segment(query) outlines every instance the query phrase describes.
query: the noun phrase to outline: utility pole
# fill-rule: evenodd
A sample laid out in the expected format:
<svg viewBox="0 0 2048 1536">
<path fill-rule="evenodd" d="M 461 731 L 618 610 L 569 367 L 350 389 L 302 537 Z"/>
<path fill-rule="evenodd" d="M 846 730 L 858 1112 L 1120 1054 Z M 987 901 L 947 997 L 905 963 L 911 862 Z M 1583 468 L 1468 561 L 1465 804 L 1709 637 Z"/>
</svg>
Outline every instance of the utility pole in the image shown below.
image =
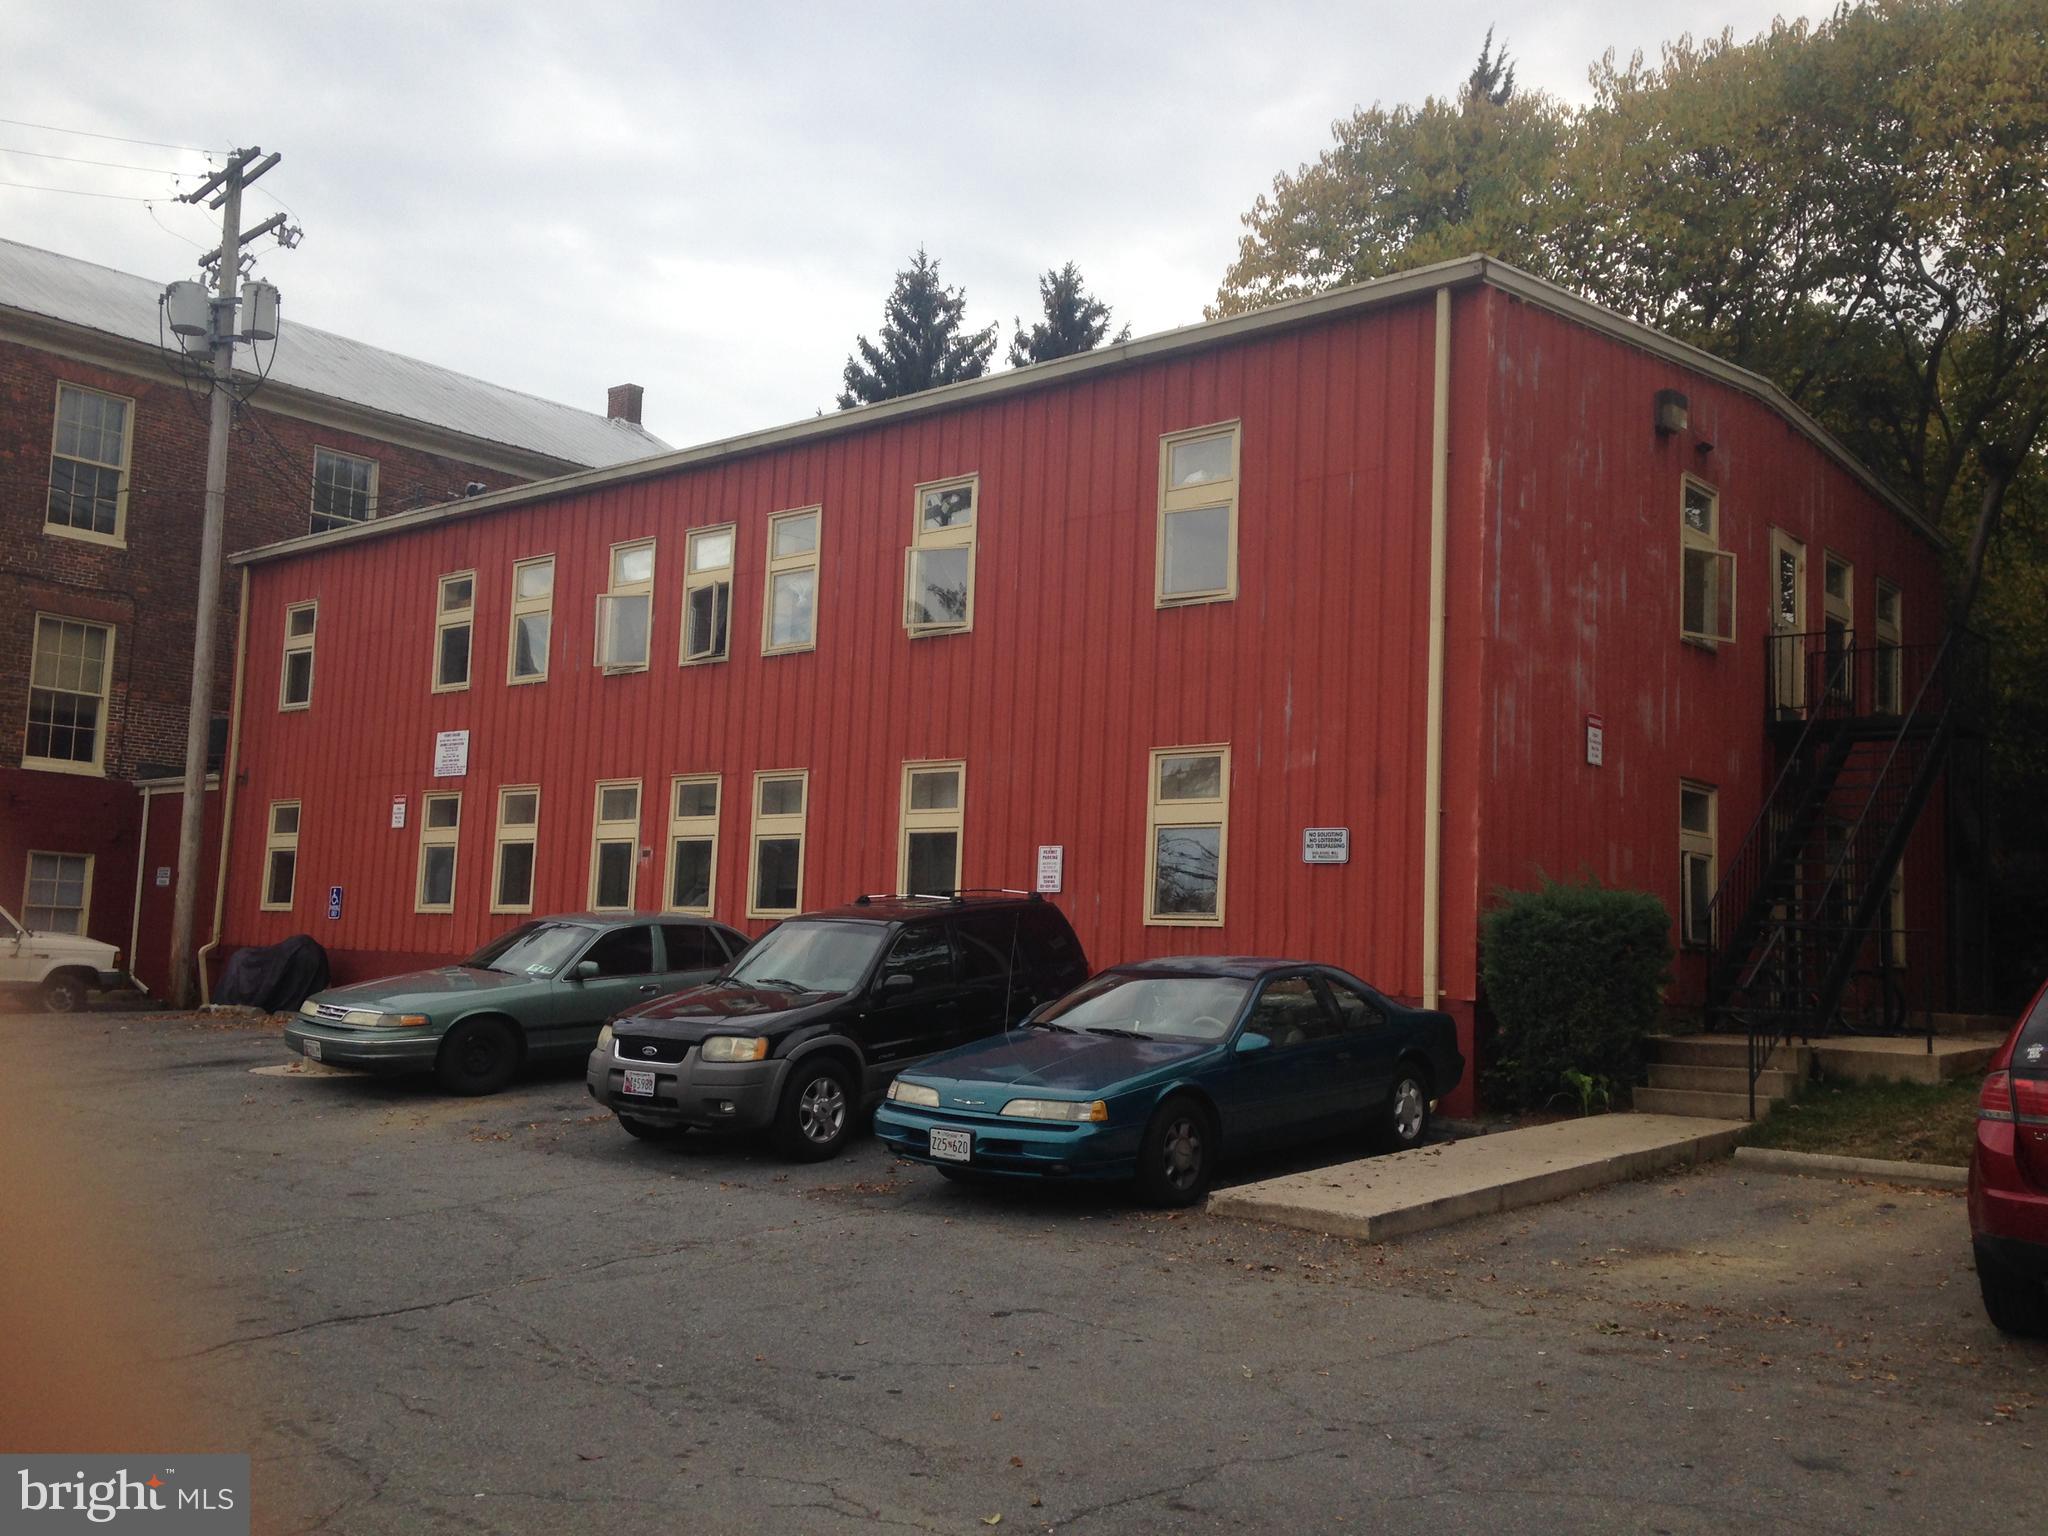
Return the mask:
<svg viewBox="0 0 2048 1536">
<path fill-rule="evenodd" d="M 180 200 L 193 204 L 211 196 L 210 206 L 222 209 L 222 237 L 215 269 L 215 292 L 211 305 L 210 420 L 188 724 L 171 945 L 171 997 L 174 1007 L 192 1007 L 198 995 L 194 939 L 204 827 L 207 761 L 212 713 L 225 507 L 225 482 L 234 397 L 232 382 L 241 245 L 242 192 L 282 158 L 254 147 L 235 151 L 225 167 Z"/>
</svg>

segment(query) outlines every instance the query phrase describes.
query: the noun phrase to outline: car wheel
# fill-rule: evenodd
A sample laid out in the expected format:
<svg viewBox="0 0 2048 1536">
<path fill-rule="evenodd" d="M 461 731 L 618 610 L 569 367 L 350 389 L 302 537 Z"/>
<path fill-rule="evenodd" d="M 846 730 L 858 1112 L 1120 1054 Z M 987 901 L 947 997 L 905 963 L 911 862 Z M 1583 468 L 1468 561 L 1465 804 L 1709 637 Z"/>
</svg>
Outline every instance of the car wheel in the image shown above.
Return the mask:
<svg viewBox="0 0 2048 1536">
<path fill-rule="evenodd" d="M 822 1160 L 838 1153 L 852 1135 L 858 1108 L 851 1071 L 837 1060 L 829 1058 L 798 1065 L 782 1096 L 775 1124 L 775 1140 L 779 1151 L 786 1157 L 804 1161 Z"/>
<path fill-rule="evenodd" d="M 2010 1270 L 1980 1246 L 1975 1255 L 1980 1291 L 1986 1312 L 1993 1325 L 2001 1332 L 2018 1337 L 2037 1338 L 2048 1336 L 2048 1284 Z"/>
<path fill-rule="evenodd" d="M 1422 1145 L 1427 1133 L 1430 1111 L 1429 1085 L 1423 1073 L 1412 1065 L 1404 1064 L 1397 1072 L 1392 1090 L 1379 1112 L 1373 1138 L 1383 1150 L 1394 1151 L 1411 1149 Z"/>
<path fill-rule="evenodd" d="M 86 1006 L 87 990 L 82 980 L 75 975 L 61 974 L 47 979 L 41 990 L 41 1000 L 44 1010 L 55 1013 L 72 1013 L 82 1011 Z"/>
<path fill-rule="evenodd" d="M 519 1041 L 509 1024 L 493 1019 L 472 1019 L 457 1025 L 443 1040 L 436 1061 L 436 1077 L 446 1090 L 464 1096 L 479 1096 L 497 1093 L 509 1084 L 519 1063 Z"/>
<path fill-rule="evenodd" d="M 678 1142 L 689 1131 L 687 1124 L 664 1124 L 641 1119 L 621 1113 L 616 1116 L 621 1128 L 636 1139 L 656 1143 Z"/>
<path fill-rule="evenodd" d="M 1213 1178 L 1217 1147 L 1217 1130 L 1211 1117 L 1193 1098 L 1181 1097 L 1168 1100 L 1155 1112 L 1141 1139 L 1137 1179 L 1138 1192 L 1145 1203 L 1166 1207 L 1187 1207 L 1199 1201 L 1206 1193 Z"/>
</svg>

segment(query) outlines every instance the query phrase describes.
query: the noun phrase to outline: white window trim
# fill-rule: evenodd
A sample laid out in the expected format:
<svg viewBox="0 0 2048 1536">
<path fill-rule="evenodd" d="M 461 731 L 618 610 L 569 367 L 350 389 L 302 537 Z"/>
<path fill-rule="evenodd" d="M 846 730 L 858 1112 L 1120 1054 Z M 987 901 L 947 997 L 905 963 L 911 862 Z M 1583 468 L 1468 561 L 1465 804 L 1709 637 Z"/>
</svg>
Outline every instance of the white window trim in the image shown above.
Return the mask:
<svg viewBox="0 0 2048 1536">
<path fill-rule="evenodd" d="M 476 572 L 472 569 L 445 573 L 436 580 L 435 621 L 430 691 L 437 694 L 468 691 L 475 668 L 475 630 Z M 443 637 L 446 632 L 458 628 L 468 631 L 469 642 L 463 679 L 458 682 L 445 682 L 441 675 Z M 449 584 L 466 580 L 469 584 L 469 602 L 460 608 L 450 609 L 445 606 Z"/>
<path fill-rule="evenodd" d="M 587 905 L 592 912 L 631 912 L 637 910 L 637 884 L 639 869 L 639 833 L 644 805 L 642 780 L 636 779 L 599 780 L 596 784 L 593 799 L 593 825 L 587 886 Z M 599 907 L 597 900 L 600 864 L 599 845 L 627 840 L 629 848 L 629 881 L 626 903 L 621 907 Z M 606 821 L 602 817 L 604 797 L 607 790 L 628 789 L 635 793 L 635 813 L 630 823 L 624 820 Z"/>
<path fill-rule="evenodd" d="M 751 788 L 751 824 L 748 848 L 748 894 L 746 914 L 749 918 L 783 918 L 801 912 L 808 851 L 806 829 L 810 804 L 809 769 L 757 770 Z M 794 836 L 798 844 L 797 883 L 795 905 L 789 908 L 768 909 L 760 906 L 758 886 L 758 849 L 764 839 L 786 839 Z M 796 779 L 802 784 L 802 810 L 795 814 L 764 815 L 761 810 L 762 787 L 766 780 Z"/>
<path fill-rule="evenodd" d="M 667 866 L 664 872 L 664 911 L 709 917 L 715 909 L 718 893 L 719 827 L 724 807 L 722 775 L 711 774 L 680 774 L 673 777 L 670 786 Z M 674 900 L 678 845 L 685 841 L 708 841 L 710 845 L 710 873 L 706 902 L 701 906 L 678 906 Z M 677 813 L 678 798 L 684 785 L 712 784 L 716 798 L 716 808 L 710 816 L 682 816 Z"/>
<path fill-rule="evenodd" d="M 1230 746 L 1225 742 L 1153 748 L 1148 757 L 1145 881 L 1143 904 L 1145 925 L 1168 927 L 1222 927 L 1225 921 L 1229 854 L 1229 811 L 1231 784 Z M 1217 902 L 1215 914 L 1161 914 L 1156 910 L 1158 829 L 1165 826 L 1215 826 L 1218 830 Z M 1159 793 L 1160 767 L 1165 758 L 1206 755 L 1220 756 L 1218 797 L 1211 799 L 1162 800 Z"/>
<path fill-rule="evenodd" d="M 966 801 L 966 764 L 964 759 L 908 761 L 904 763 L 900 787 L 898 857 L 896 889 L 904 894 L 938 894 L 911 892 L 909 879 L 910 839 L 914 832 L 952 833 L 955 838 L 954 868 L 950 889 L 959 890 L 964 862 L 964 817 Z M 913 778 L 918 774 L 951 771 L 956 777 L 955 807 L 943 810 L 912 810 L 911 803 Z"/>
<path fill-rule="evenodd" d="M 978 472 L 922 483 L 914 487 L 912 501 L 912 540 L 905 552 L 904 566 L 903 627 L 912 638 L 962 634 L 973 631 L 975 614 L 975 577 L 978 536 L 983 513 Z M 925 551 L 964 548 L 967 552 L 966 618 L 960 623 L 920 623 L 912 621 L 911 610 L 918 556 Z M 930 530 L 924 527 L 923 505 L 926 494 L 962 488 L 970 490 L 971 518 L 961 527 Z"/>
<path fill-rule="evenodd" d="M 1882 668 L 1874 666 L 1873 691 L 1880 695 L 1874 701 L 1878 712 L 1894 715 L 1903 713 L 1903 593 L 1896 584 L 1879 577 L 1876 582 L 1873 612 L 1873 640 L 1879 655 L 1888 648 L 1895 652 L 1889 697 L 1885 696 Z M 1892 618 L 1886 619 L 1885 613 L 1887 596 L 1892 609 Z"/>
<path fill-rule="evenodd" d="M 283 638 L 278 689 L 278 708 L 280 712 L 308 711 L 312 701 L 317 660 L 316 646 L 318 623 L 318 600 L 309 600 L 288 605 L 284 611 Z M 308 654 L 306 699 L 292 702 L 287 696 L 290 656 L 300 650 Z M 294 636 L 292 632 L 292 616 L 301 612 L 311 612 L 314 617 L 313 627 L 304 635 Z"/>
<path fill-rule="evenodd" d="M 779 511 L 768 518 L 765 551 L 764 601 L 761 653 L 765 656 L 795 654 L 816 649 L 823 595 L 821 559 L 823 543 L 822 504 Z M 774 615 L 774 589 L 777 576 L 805 569 L 813 571 L 813 601 L 809 636 L 803 641 L 777 645 L 772 642 Z M 816 535 L 811 549 L 797 554 L 778 557 L 774 554 L 776 528 L 783 522 L 809 516 L 816 520 Z"/>
<path fill-rule="evenodd" d="M 689 530 L 685 538 L 685 573 L 681 623 L 679 629 L 679 664 L 684 666 L 717 664 L 730 660 L 733 625 L 734 578 L 738 545 L 737 523 L 725 523 Z M 726 618 L 723 648 L 693 656 L 689 649 L 692 600 L 698 590 L 722 585 L 726 591 Z M 696 546 L 701 539 L 722 533 L 731 538 L 731 554 L 724 565 L 699 571 L 694 568 Z"/>
<path fill-rule="evenodd" d="M 288 912 L 295 906 L 298 865 L 298 850 L 303 821 L 303 803 L 297 800 L 269 801 L 266 813 L 266 832 L 259 890 L 259 911 Z M 292 889 L 289 898 L 281 904 L 270 900 L 273 854 L 289 849 L 293 855 Z M 281 834 L 276 830 L 278 810 L 289 806 L 299 814 L 293 831 Z"/>
<path fill-rule="evenodd" d="M 544 683 L 548 678 L 554 641 L 552 615 L 554 600 L 555 556 L 551 553 L 518 560 L 513 566 L 511 586 L 511 611 L 508 623 L 508 641 L 506 679 L 508 687 Z M 522 676 L 517 671 L 519 625 L 521 618 L 547 616 L 549 638 L 540 658 L 541 666 L 537 673 Z M 547 595 L 539 598 L 523 598 L 518 594 L 521 571 L 542 565 L 550 567 L 550 583 Z"/>
<path fill-rule="evenodd" d="M 493 844 L 490 912 L 494 914 L 530 914 L 534 908 L 534 894 L 538 884 L 538 839 L 541 810 L 541 787 L 537 784 L 500 786 L 497 798 L 497 816 Z M 502 867 L 503 851 L 507 846 L 523 844 L 533 849 L 527 898 L 524 903 L 509 904 L 502 901 Z M 510 796 L 530 793 L 534 798 L 534 816 L 531 824 L 508 824 L 505 819 L 506 802 Z"/>
<path fill-rule="evenodd" d="M 104 778 L 107 741 L 111 723 L 111 696 L 118 637 L 117 625 L 38 610 L 32 615 L 29 666 L 24 702 L 21 766 L 25 769 Z M 35 660 L 39 653 L 41 624 L 45 619 L 55 623 L 66 623 L 104 630 L 106 637 L 101 676 L 98 717 L 94 741 L 94 756 L 90 762 L 31 756 L 26 746 L 35 688 Z"/>
<path fill-rule="evenodd" d="M 419 842 L 416 862 L 414 912 L 420 914 L 444 914 L 454 912 L 458 891 L 459 869 L 459 844 L 462 816 L 462 794 L 458 791 L 448 792 L 432 792 L 422 795 L 419 810 Z M 425 897 L 425 879 L 428 851 L 439 846 L 449 848 L 452 854 L 449 899 L 445 904 L 426 902 Z M 435 803 L 453 801 L 456 811 L 456 824 L 450 827 L 435 827 L 432 823 L 431 808 Z"/>
<path fill-rule="evenodd" d="M 1242 424 L 1238 419 L 1167 433 L 1159 439 L 1158 494 L 1155 530 L 1155 608 L 1172 608 L 1233 601 L 1238 597 L 1238 560 L 1242 487 Z M 1165 588 L 1168 515 L 1213 506 L 1226 502 L 1228 509 L 1228 537 L 1226 555 L 1226 580 L 1223 587 L 1169 595 Z M 1231 437 L 1231 478 L 1175 490 L 1170 488 L 1171 453 L 1178 443 L 1227 434 Z"/>
<path fill-rule="evenodd" d="M 133 398 L 67 381 L 59 381 L 53 399 L 50 469 L 54 473 L 55 461 L 60 457 L 95 466 L 115 468 L 119 475 L 114 532 L 110 535 L 63 525 L 54 525 L 49 520 L 49 485 L 46 476 L 42 513 L 43 531 L 50 536 L 67 538 L 114 548 L 126 548 L 126 518 L 130 491 L 133 432 L 137 405 Z M 61 408 L 63 395 L 67 390 L 122 402 L 125 407 L 120 464 L 105 466 L 102 461 L 78 459 L 71 455 L 59 455 L 57 448 L 58 435 L 61 430 Z"/>
<path fill-rule="evenodd" d="M 1678 938 L 1680 949 L 1695 952 L 1711 950 L 1713 939 L 1713 921 L 1711 911 L 1704 915 L 1709 939 L 1703 944 L 1692 941 L 1690 884 L 1687 878 L 1688 861 L 1702 857 L 1707 863 L 1707 887 L 1710 894 L 1719 890 L 1718 847 L 1718 788 L 1703 782 L 1681 778 L 1679 816 L 1680 862 Z M 1708 812 L 1708 828 L 1704 833 L 1686 829 L 1683 818 L 1684 796 L 1687 792 L 1705 795 Z"/>
<path fill-rule="evenodd" d="M 1907 914 L 1906 895 L 1906 860 L 1902 855 L 1895 868 L 1886 896 L 1886 920 L 1890 945 L 1890 963 L 1893 967 L 1903 969 L 1907 964 L 1908 957 L 1906 923 Z"/>
<path fill-rule="evenodd" d="M 316 534 L 359 526 L 376 520 L 379 512 L 380 469 L 378 459 L 321 444 L 314 446 L 311 487 L 309 493 L 309 533 Z M 319 475 L 320 458 L 323 454 L 330 457 L 368 466 L 370 471 L 365 494 L 365 516 L 361 519 L 342 519 L 320 511 L 318 504 L 320 484 Z M 330 526 L 323 528 L 314 526 L 315 519 L 330 518 Z"/>
<path fill-rule="evenodd" d="M 1684 642 L 1712 652 L 1734 643 L 1739 631 L 1737 565 L 1736 553 L 1722 545 L 1723 521 L 1719 489 L 1692 474 L 1681 476 L 1680 501 L 1680 586 L 1679 599 L 1680 637 Z M 1713 555 L 1727 594 L 1728 625 L 1726 635 L 1710 630 L 1694 631 L 1686 628 L 1685 599 L 1686 575 L 1686 551 L 1703 550 Z M 1706 494 L 1711 510 L 1712 531 L 1704 533 L 1694 528 L 1685 516 L 1687 492 L 1695 490 Z"/>
<path fill-rule="evenodd" d="M 647 671 L 651 663 L 654 628 L 654 582 L 657 542 L 653 537 L 621 541 L 610 546 L 607 557 L 607 590 L 596 598 L 595 664 L 604 675 L 624 675 Z M 611 613 L 610 605 L 614 600 L 628 597 L 645 597 L 647 606 L 647 631 L 646 654 L 640 662 L 614 663 L 608 660 Z M 620 552 L 643 548 L 649 552 L 649 574 L 646 580 L 618 583 L 615 579 Z"/>
<path fill-rule="evenodd" d="M 88 936 L 92 905 L 93 884 L 96 854 L 33 848 L 27 850 L 24 863 L 24 881 L 21 911 L 23 924 L 32 927 L 28 916 L 29 908 L 40 904 L 32 901 L 34 862 L 37 858 L 82 859 L 86 865 L 79 914 L 79 927 L 73 931 L 76 936 Z"/>
</svg>

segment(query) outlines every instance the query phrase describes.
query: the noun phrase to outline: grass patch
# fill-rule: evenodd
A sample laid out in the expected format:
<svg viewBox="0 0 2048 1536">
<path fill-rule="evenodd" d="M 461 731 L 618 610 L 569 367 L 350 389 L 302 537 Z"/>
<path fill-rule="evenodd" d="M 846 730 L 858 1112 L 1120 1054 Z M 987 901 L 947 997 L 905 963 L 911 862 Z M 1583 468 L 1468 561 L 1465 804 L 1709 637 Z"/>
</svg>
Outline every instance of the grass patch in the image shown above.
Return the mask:
<svg viewBox="0 0 2048 1536">
<path fill-rule="evenodd" d="M 1824 1079 L 1808 1085 L 1797 1100 L 1780 1106 L 1744 1133 L 1745 1144 L 1798 1151 L 1946 1165 L 1967 1165 L 1974 1141 L 1979 1076 L 1972 1074 L 1940 1084 L 1829 1081 Z"/>
</svg>

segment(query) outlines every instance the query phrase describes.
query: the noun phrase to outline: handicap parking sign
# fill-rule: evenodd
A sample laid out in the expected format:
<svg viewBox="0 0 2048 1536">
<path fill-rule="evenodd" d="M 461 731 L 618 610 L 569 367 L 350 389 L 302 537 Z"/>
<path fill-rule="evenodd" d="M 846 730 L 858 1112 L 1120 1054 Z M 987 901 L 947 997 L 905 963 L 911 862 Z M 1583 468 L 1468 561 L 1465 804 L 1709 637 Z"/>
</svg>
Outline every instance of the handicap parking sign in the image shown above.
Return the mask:
<svg viewBox="0 0 2048 1536">
<path fill-rule="evenodd" d="M 341 917 L 343 902 L 343 887 L 339 885 L 333 885 L 328 888 L 327 905 L 327 916 L 329 920 L 337 920 Z"/>
</svg>

